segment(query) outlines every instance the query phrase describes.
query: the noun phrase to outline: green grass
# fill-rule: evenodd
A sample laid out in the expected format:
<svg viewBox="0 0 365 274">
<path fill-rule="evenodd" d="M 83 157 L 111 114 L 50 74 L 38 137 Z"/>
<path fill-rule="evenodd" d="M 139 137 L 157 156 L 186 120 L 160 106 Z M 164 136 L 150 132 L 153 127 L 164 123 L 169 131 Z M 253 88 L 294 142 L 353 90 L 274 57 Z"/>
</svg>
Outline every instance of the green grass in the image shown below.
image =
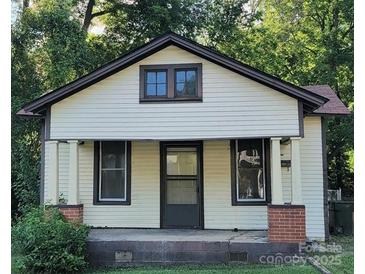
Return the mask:
<svg viewBox="0 0 365 274">
<path fill-rule="evenodd" d="M 223 273 L 232 274 L 246 273 L 259 274 L 269 274 L 273 273 L 288 274 L 303 274 L 320 273 L 312 267 L 308 265 L 302 266 L 274 266 L 252 265 L 200 265 L 196 266 L 170 266 L 160 267 L 156 266 L 127 268 L 123 268 L 117 269 L 118 268 L 101 269 L 93 271 L 87 273 L 94 274 L 102 274 L 106 273 L 111 274 L 119 274 L 123 273 L 134 274 L 180 274 L 219 274 Z"/>
<path fill-rule="evenodd" d="M 327 269 L 333 273 L 340 274 L 347 274 L 354 273 L 354 237 L 352 236 L 331 236 L 330 239 L 329 243 L 336 243 L 336 245 L 341 245 L 342 247 L 342 252 L 339 256 L 339 263 L 331 263 L 324 265 Z"/>
<path fill-rule="evenodd" d="M 331 265 L 326 265 L 326 268 L 330 271 L 335 274 L 347 274 L 354 273 L 354 256 L 352 255 L 344 255 L 340 257 L 340 259 L 341 263 L 339 265 L 329 264 Z"/>
</svg>

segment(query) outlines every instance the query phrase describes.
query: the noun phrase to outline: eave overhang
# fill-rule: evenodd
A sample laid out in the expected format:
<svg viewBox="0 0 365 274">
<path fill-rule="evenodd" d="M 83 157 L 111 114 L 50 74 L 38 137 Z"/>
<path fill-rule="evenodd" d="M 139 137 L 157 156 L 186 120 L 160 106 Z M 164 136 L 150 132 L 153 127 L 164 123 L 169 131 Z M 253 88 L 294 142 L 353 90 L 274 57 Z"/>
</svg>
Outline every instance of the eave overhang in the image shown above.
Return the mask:
<svg viewBox="0 0 365 274">
<path fill-rule="evenodd" d="M 303 108 L 306 113 L 311 113 L 329 100 L 327 98 L 314 93 L 256 69 L 190 40 L 171 32 L 154 39 L 142 46 L 104 65 L 88 74 L 73 81 L 55 90 L 48 93 L 25 105 L 17 114 L 21 116 L 39 116 L 39 112 L 52 105 L 114 74 L 155 53 L 168 46 L 173 45 L 192 53 L 216 64 L 253 80 L 299 100 L 303 103 Z"/>
</svg>

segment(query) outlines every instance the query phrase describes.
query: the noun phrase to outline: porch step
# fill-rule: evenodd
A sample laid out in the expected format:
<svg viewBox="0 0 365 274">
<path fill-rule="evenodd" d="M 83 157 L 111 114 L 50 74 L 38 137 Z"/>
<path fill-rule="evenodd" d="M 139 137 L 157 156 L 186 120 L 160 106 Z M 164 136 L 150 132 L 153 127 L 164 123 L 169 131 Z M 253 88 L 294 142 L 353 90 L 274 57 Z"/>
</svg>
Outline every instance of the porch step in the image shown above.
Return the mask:
<svg viewBox="0 0 365 274">
<path fill-rule="evenodd" d="M 232 238 L 228 233 L 226 239 L 217 232 L 219 240 L 213 240 L 209 231 L 204 238 L 204 232 L 198 232 L 201 237 L 192 239 L 190 232 L 179 234 L 179 240 L 174 240 L 169 231 L 164 240 L 152 233 L 149 237 L 139 235 L 147 232 L 142 231 L 134 237 L 136 240 L 131 240 L 133 233 L 127 232 L 128 237 L 118 234 L 113 230 L 112 235 L 119 235 L 119 237 L 102 236 L 100 237 L 91 236 L 87 242 L 87 246 L 88 258 L 91 265 L 96 266 L 117 266 L 143 264 L 171 264 L 196 263 L 200 264 L 219 263 L 227 263 L 231 262 L 240 263 L 259 263 L 261 256 L 275 255 L 279 253 L 283 256 L 297 254 L 298 252 L 298 244 L 276 243 L 270 243 L 252 238 L 248 238 L 245 240 Z M 183 240 L 185 235 L 186 241 Z"/>
</svg>

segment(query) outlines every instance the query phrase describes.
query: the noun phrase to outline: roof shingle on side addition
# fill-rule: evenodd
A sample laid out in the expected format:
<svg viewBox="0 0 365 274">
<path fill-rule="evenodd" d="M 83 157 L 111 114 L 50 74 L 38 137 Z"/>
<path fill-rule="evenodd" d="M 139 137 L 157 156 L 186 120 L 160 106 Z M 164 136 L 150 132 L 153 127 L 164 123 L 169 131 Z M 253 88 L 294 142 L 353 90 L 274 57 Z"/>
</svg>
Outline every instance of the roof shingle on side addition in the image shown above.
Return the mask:
<svg viewBox="0 0 365 274">
<path fill-rule="evenodd" d="M 311 85 L 307 86 L 303 86 L 303 88 L 308 90 L 316 94 L 320 95 L 329 99 L 329 100 L 317 109 L 313 111 L 313 114 L 334 115 L 347 115 L 351 114 L 351 113 L 341 100 L 339 98 L 336 94 L 336 92 L 328 85 Z"/>
</svg>

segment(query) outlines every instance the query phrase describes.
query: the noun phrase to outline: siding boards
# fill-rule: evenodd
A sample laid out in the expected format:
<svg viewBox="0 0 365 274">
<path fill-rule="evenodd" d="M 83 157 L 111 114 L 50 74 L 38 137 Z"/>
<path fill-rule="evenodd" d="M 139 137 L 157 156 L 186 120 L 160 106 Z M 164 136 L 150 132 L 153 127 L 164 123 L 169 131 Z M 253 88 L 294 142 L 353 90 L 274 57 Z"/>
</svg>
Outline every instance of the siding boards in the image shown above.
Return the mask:
<svg viewBox="0 0 365 274">
<path fill-rule="evenodd" d="M 68 196 L 68 172 L 69 168 L 68 164 L 69 156 L 69 145 L 66 143 L 59 143 L 59 148 L 58 146 L 59 152 L 58 158 L 59 166 L 59 173 L 58 177 L 59 181 L 59 187 L 58 191 L 59 193 L 59 197 L 62 197 L 67 200 Z M 50 198 L 49 198 L 48 194 L 49 174 L 49 146 L 47 142 L 45 144 L 45 174 L 44 197 L 44 203 L 47 204 Z"/>
<path fill-rule="evenodd" d="M 235 228 L 242 229 L 267 229 L 267 206 L 232 206 L 231 201 L 231 193 L 230 140 L 224 141 L 204 141 L 203 151 L 204 185 L 204 200 L 205 228 L 210 229 L 231 229 Z"/>
<path fill-rule="evenodd" d="M 306 226 L 307 236 L 312 239 L 324 239 L 325 235 L 324 226 L 323 192 L 323 161 L 322 163 L 321 117 L 305 117 L 304 122 L 304 137 L 301 141 L 300 146 L 301 156 L 302 178 L 303 198 L 306 208 Z"/>
<path fill-rule="evenodd" d="M 238 137 L 271 136 L 293 136 L 299 134 L 298 115 L 298 105 L 296 100 L 292 98 L 178 48 L 174 46 L 170 46 L 141 61 L 91 86 L 80 92 L 53 105 L 51 109 L 51 139 L 127 139 L 131 140 L 156 139 L 160 140 L 203 139 Z M 139 65 L 158 64 L 171 64 L 174 63 L 203 63 L 203 102 L 155 103 L 139 103 Z"/>
<path fill-rule="evenodd" d="M 84 222 L 89 225 L 96 226 L 123 227 L 147 227 L 158 228 L 160 224 L 160 188 L 159 143 L 155 141 L 132 141 L 132 161 L 131 206 L 109 206 L 93 205 L 93 142 L 87 141 L 79 147 L 79 174 L 80 200 L 84 205 Z M 204 194 L 204 219 L 206 229 L 267 229 L 267 211 L 266 206 L 231 206 L 231 200 L 230 149 L 229 140 L 211 140 L 203 142 Z M 301 141 L 301 157 L 303 198 L 306 208 L 306 222 L 307 236 L 311 239 L 324 239 L 323 186 L 321 123 L 320 117 L 305 117 L 304 122 L 305 137 Z M 59 143 L 59 175 L 60 185 L 59 189 L 67 200 L 68 160 L 68 144 Z M 291 202 L 291 171 L 282 167 L 284 202 Z M 45 147 L 45 203 L 47 203 L 48 195 L 48 172 L 49 160 L 48 146 L 46 142 Z M 290 159 L 290 145 L 281 145 L 282 159 Z"/>
<path fill-rule="evenodd" d="M 86 142 L 80 148 L 79 153 L 80 175 L 80 200 L 84 205 L 84 223 L 97 227 L 129 227 L 156 228 L 160 228 L 160 189 L 159 146 L 159 142 L 131 142 L 131 159 L 132 163 L 131 170 L 131 205 L 93 205 L 93 142 Z"/>
<path fill-rule="evenodd" d="M 301 160 L 303 201 L 306 207 L 306 226 L 307 236 L 311 239 L 317 239 L 324 240 L 324 228 L 323 193 L 323 164 L 322 162 L 321 117 L 304 117 L 304 137 L 300 143 Z M 291 202 L 291 168 L 282 167 L 282 172 L 283 194 L 284 202 Z M 281 145 L 282 160 L 291 160 L 291 151 L 290 144 L 285 145 Z"/>
</svg>

